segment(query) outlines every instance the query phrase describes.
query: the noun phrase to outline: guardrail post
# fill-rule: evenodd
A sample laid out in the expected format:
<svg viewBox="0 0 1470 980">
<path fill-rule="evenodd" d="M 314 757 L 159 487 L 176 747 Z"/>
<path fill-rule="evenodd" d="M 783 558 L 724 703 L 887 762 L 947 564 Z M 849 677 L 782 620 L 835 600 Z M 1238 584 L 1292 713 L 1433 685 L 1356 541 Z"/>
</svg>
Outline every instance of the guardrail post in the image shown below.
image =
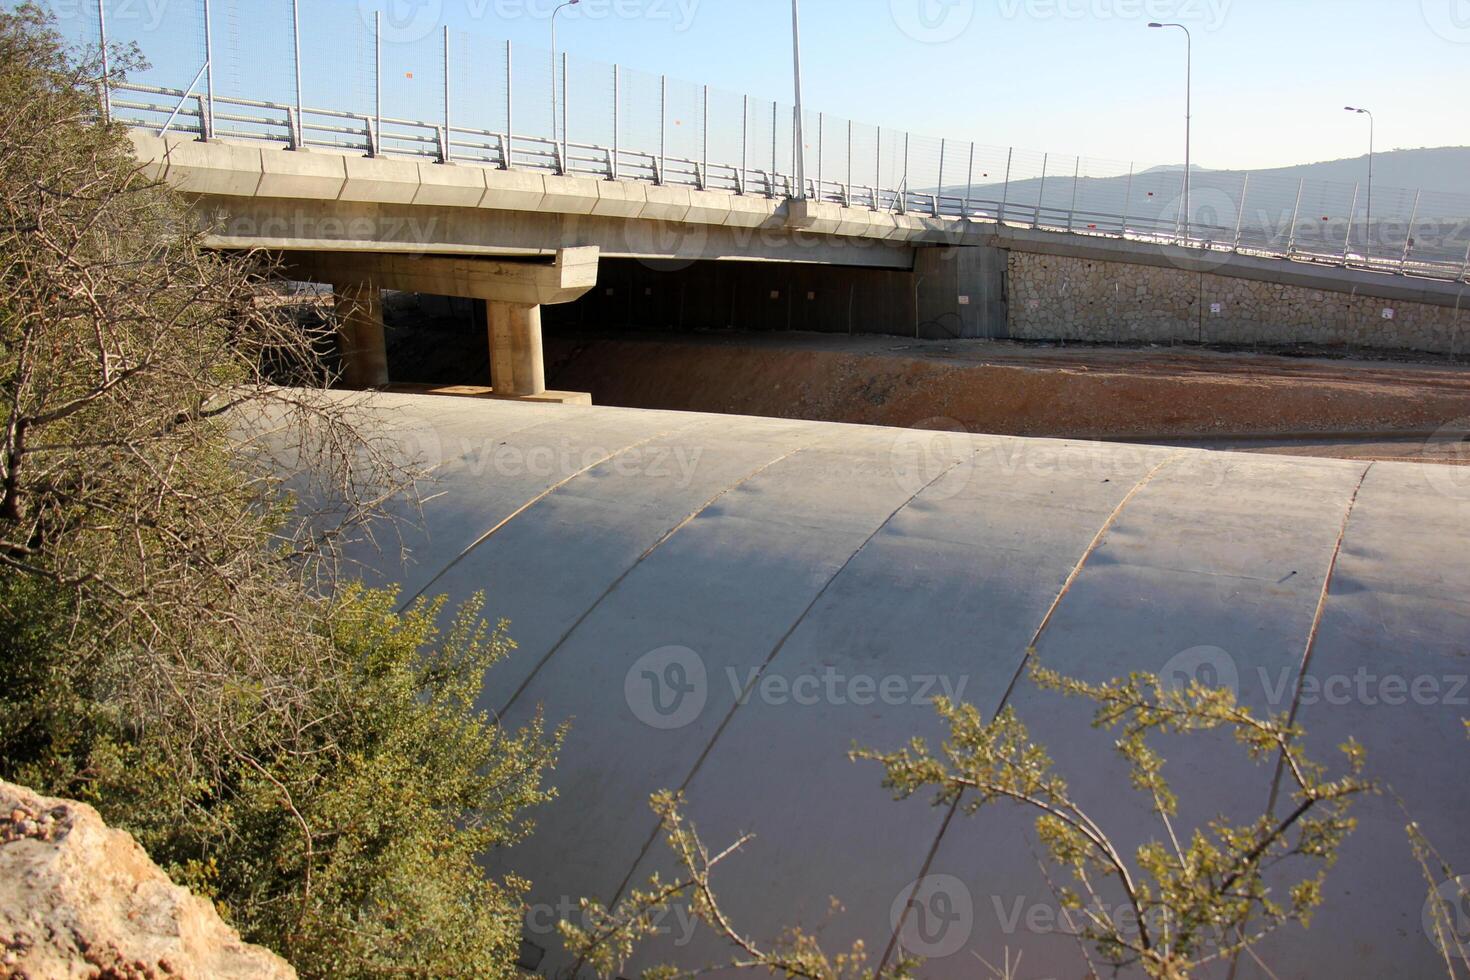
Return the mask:
<svg viewBox="0 0 1470 980">
<path fill-rule="evenodd" d="M 907 214 L 907 199 L 909 191 L 908 181 L 910 133 L 906 131 L 904 137 L 903 171 L 900 183 L 900 213 Z"/>
<path fill-rule="evenodd" d="M 207 100 L 202 94 L 196 97 L 200 119 L 201 138 L 207 141 L 213 138 L 213 134 L 207 109 Z"/>
<path fill-rule="evenodd" d="M 1043 161 L 1043 166 L 1040 181 L 1038 197 L 1038 202 L 1033 217 L 1033 228 L 1039 228 L 1039 223 L 1040 215 L 1044 201 L 1044 196 L 1047 168 L 1049 160 L 1049 154 L 1044 152 Z"/>
<path fill-rule="evenodd" d="M 614 63 L 613 68 L 613 125 L 612 148 L 609 168 L 610 180 L 618 180 L 619 168 L 620 90 L 620 67 Z"/>
<path fill-rule="evenodd" d="M 506 137 L 504 147 L 503 169 L 511 169 L 513 165 L 513 84 L 512 41 L 506 40 Z"/>
<path fill-rule="evenodd" d="M 1068 232 L 1074 231 L 1074 223 L 1079 185 L 1080 181 L 1080 155 L 1076 159 L 1074 167 L 1074 185 L 1070 209 L 1069 211 L 1067 228 Z"/>
<path fill-rule="evenodd" d="M 109 56 L 107 48 L 107 39 L 104 6 L 104 0 L 97 0 L 97 8 L 102 75 L 100 96 L 102 109 L 105 122 L 111 123 L 110 82 Z"/>
<path fill-rule="evenodd" d="M 297 110 L 293 107 L 287 107 L 288 142 L 289 149 L 298 150 L 301 145 L 301 134 Z"/>
<path fill-rule="evenodd" d="M 1290 226 L 1286 253 L 1288 257 L 1293 253 L 1299 217 L 1300 207 L 1301 200 L 1304 188 L 1304 178 L 1299 178 L 1299 185 Z"/>
<path fill-rule="evenodd" d="M 1005 220 L 1005 214 L 1008 203 L 1008 194 L 1014 148 L 1008 148 L 1008 152 L 1002 199 L 997 218 L 998 225 L 1003 224 Z"/>
<path fill-rule="evenodd" d="M 1402 259 L 1400 265 L 1400 275 L 1406 271 L 1407 264 L 1413 245 L 1413 236 L 1422 190 L 1416 190 L 1416 193 L 1406 236 Z M 1370 225 L 1367 233 L 1371 240 L 1372 230 Z"/>
<path fill-rule="evenodd" d="M 438 147 L 439 163 L 444 164 L 449 163 L 448 133 L 442 125 L 434 126 L 436 133 Z"/>
<path fill-rule="evenodd" d="M 1343 252 L 1343 260 L 1345 265 L 1348 260 L 1348 256 L 1350 252 L 1351 237 L 1355 216 L 1356 206 L 1361 188 L 1361 183 L 1355 183 L 1354 193 L 1351 206 L 1348 213 L 1347 228 Z"/>
<path fill-rule="evenodd" d="M 367 156 L 376 157 L 380 155 L 380 135 L 374 117 L 367 115 L 364 119 L 368 145 L 367 150 Z"/>
<path fill-rule="evenodd" d="M 1240 202 L 1238 208 L 1238 213 L 1236 229 L 1234 239 L 1232 246 L 1232 251 L 1238 252 L 1240 243 L 1243 225 L 1243 218 L 1248 191 L 1250 174 L 1247 172 L 1244 176 Z"/>
</svg>

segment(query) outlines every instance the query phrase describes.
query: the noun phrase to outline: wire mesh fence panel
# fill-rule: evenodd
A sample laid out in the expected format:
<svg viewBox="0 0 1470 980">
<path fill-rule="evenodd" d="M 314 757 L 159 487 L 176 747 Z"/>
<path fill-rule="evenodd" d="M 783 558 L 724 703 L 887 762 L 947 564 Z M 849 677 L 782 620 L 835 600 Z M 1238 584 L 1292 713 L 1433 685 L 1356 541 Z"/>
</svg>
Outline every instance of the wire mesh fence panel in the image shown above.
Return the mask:
<svg viewBox="0 0 1470 980">
<path fill-rule="evenodd" d="M 1301 180 L 1278 174 L 1252 174 L 1244 190 L 1245 204 L 1238 247 L 1242 250 L 1269 253 L 1285 252 L 1291 241 L 1292 222 L 1298 206 L 1298 192 L 1304 185 Z"/>
<path fill-rule="evenodd" d="M 1017 149 L 1011 154 L 1009 176 L 1002 193 L 1003 220 L 1018 223 L 1032 224 L 1039 219 L 1039 210 L 1047 173 L 1050 169 L 1055 180 L 1055 169 L 1051 158 L 1045 153 Z"/>
<path fill-rule="evenodd" d="M 1425 263 L 1442 264 L 1463 274 L 1470 259 L 1470 195 L 1425 190 L 1419 200 L 1419 211 L 1413 228 L 1409 245 L 1409 263 L 1411 268 L 1420 269 Z"/>
<path fill-rule="evenodd" d="M 1113 161 L 1085 159 L 1078 160 L 1078 178 L 1075 198 L 1076 202 L 1070 225 L 1071 230 L 1092 234 L 1101 233 L 1120 233 L 1131 182 L 1131 166 Z"/>
<path fill-rule="evenodd" d="M 1234 249 L 1237 226 L 1241 216 L 1242 193 L 1248 190 L 1244 176 L 1237 174 L 1200 171 L 1192 174 L 1189 188 L 1188 225 L 1189 240 L 1201 243 L 1207 248 Z"/>
<path fill-rule="evenodd" d="M 743 190 L 744 176 L 740 173 L 742 159 L 749 157 L 746 142 L 748 135 L 744 119 L 745 101 L 744 95 L 710 88 L 708 118 L 706 133 L 709 143 L 710 172 L 707 177 L 710 188 L 731 191 Z"/>
<path fill-rule="evenodd" d="M 977 144 L 970 190 L 970 213 L 975 216 L 994 218 L 998 216 L 1000 205 L 1005 193 L 1008 169 L 1012 153 L 1011 149 Z"/>
<path fill-rule="evenodd" d="M 1409 236 L 1409 224 L 1416 220 L 1417 192 L 1398 188 L 1374 188 L 1370 199 L 1365 191 L 1360 197 L 1354 218 L 1349 250 L 1350 260 L 1373 266 L 1378 263 L 1394 264 L 1400 262 Z"/>
<path fill-rule="evenodd" d="M 421 36 L 416 32 L 395 33 L 385 29 L 381 46 L 382 108 L 383 126 L 380 138 L 384 152 L 437 157 L 440 151 L 438 129 L 444 122 L 445 68 L 443 34 L 431 31 Z"/>
<path fill-rule="evenodd" d="M 619 135 L 619 175 L 639 180 L 654 181 L 658 179 L 660 145 L 665 116 L 663 104 L 662 80 L 659 76 L 633 70 L 620 69 L 618 101 Z"/>
<path fill-rule="evenodd" d="M 909 134 L 906 155 L 906 189 L 908 193 L 905 209 L 928 214 L 934 212 L 937 203 L 936 198 L 940 193 L 941 173 L 941 157 L 947 155 L 949 148 L 947 140 L 915 134 Z"/>
<path fill-rule="evenodd" d="M 1346 255 L 1350 249 L 1349 235 L 1352 218 L 1356 211 L 1361 185 L 1327 181 L 1307 181 L 1303 186 L 1302 201 L 1295 229 L 1294 251 L 1300 254 L 1325 258 Z"/>
<path fill-rule="evenodd" d="M 879 131 L 877 127 L 866 123 L 850 121 L 851 138 L 849 155 L 850 171 L 843 176 L 849 184 L 849 201 L 854 206 L 873 208 L 878 207 L 877 190 L 879 179 Z"/>
<path fill-rule="evenodd" d="M 1183 168 L 1160 167 L 1146 169 L 1135 175 L 1133 182 L 1133 200 L 1129 208 L 1127 228 L 1129 234 L 1142 237 L 1173 240 L 1179 234 L 1183 212 Z"/>
<path fill-rule="evenodd" d="M 1072 207 L 1080 186 L 1080 158 L 1073 156 L 1054 155 L 1049 156 L 1047 181 L 1037 190 L 1040 196 L 1038 222 L 1041 226 L 1056 229 L 1067 229 L 1072 219 Z"/>
<path fill-rule="evenodd" d="M 509 78 L 512 123 L 514 131 L 512 148 L 514 166 L 530 169 L 551 171 L 557 168 L 554 138 L 560 131 L 559 119 L 553 126 L 553 82 L 560 83 L 560 70 L 553 71 L 550 50 L 536 46 L 516 44 L 511 46 Z"/>
<path fill-rule="evenodd" d="M 770 101 L 751 98 L 748 107 L 748 145 L 749 191 L 773 196 L 776 192 L 775 164 L 777 158 L 775 104 Z"/>
<path fill-rule="evenodd" d="M 605 178 L 611 176 L 611 147 L 613 143 L 613 66 L 603 62 L 570 56 L 565 61 L 565 83 L 560 109 L 563 125 L 562 137 L 566 145 L 568 172 Z"/>
<path fill-rule="evenodd" d="M 775 138 L 774 170 L 777 177 L 777 193 L 784 196 L 794 195 L 795 191 L 794 177 L 795 173 L 795 146 L 796 132 L 794 107 L 788 103 L 776 103 L 773 122 L 773 134 Z"/>
<path fill-rule="evenodd" d="M 681 80 L 669 79 L 667 83 L 667 96 L 664 145 L 665 151 L 666 182 L 684 185 L 696 185 L 702 180 L 701 170 L 704 156 L 704 90 L 702 86 Z"/>
<path fill-rule="evenodd" d="M 205 71 L 206 40 L 203 0 L 187 0 L 153 9 L 147 5 L 106 0 L 100 14 L 95 4 L 79 2 L 57 21 L 63 35 L 93 49 L 100 42 L 104 22 L 108 46 L 115 51 L 135 47 L 147 64 L 146 68 L 123 71 L 110 56 L 109 71 L 119 71 L 113 78 L 144 90 L 114 90 L 109 100 L 116 119 L 157 129 L 169 124 L 172 130 L 200 133 L 206 113 L 200 98 L 182 99 L 183 92 L 191 89 L 196 97 L 208 93 L 209 73 Z"/>
<path fill-rule="evenodd" d="M 452 159 L 501 167 L 504 163 L 507 109 L 506 45 L 477 33 L 451 30 L 449 48 L 450 138 Z"/>
</svg>

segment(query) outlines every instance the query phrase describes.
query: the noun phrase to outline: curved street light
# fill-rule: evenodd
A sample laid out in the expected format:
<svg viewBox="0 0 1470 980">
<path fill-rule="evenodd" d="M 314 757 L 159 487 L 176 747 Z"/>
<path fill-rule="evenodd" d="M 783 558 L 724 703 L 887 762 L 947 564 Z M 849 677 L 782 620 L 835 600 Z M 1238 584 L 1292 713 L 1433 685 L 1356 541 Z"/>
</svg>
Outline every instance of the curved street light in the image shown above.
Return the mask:
<svg viewBox="0 0 1470 980">
<path fill-rule="evenodd" d="M 1183 237 L 1187 243 L 1189 236 L 1190 212 L 1191 166 L 1192 79 L 1192 35 L 1185 25 L 1177 23 L 1168 23 L 1150 22 L 1147 27 L 1156 29 L 1163 28 L 1177 28 L 1185 33 L 1187 41 L 1186 84 L 1186 131 L 1185 170 L 1183 186 Z"/>
<path fill-rule="evenodd" d="M 1370 135 L 1368 160 L 1367 212 L 1364 239 L 1365 256 L 1371 247 L 1372 235 L 1372 227 L 1371 223 L 1372 213 L 1373 172 L 1375 129 L 1376 125 L 1373 114 L 1369 109 L 1347 106 L 1344 111 L 1367 116 L 1370 124 Z"/>
</svg>

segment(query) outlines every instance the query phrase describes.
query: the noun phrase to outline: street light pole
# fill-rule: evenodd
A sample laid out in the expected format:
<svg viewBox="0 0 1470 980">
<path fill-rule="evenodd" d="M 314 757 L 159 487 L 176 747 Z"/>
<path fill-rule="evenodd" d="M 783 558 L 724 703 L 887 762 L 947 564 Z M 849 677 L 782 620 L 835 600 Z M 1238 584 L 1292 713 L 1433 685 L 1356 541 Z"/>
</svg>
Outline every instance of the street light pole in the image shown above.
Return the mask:
<svg viewBox="0 0 1470 980">
<path fill-rule="evenodd" d="M 804 156 L 803 107 L 801 79 L 800 29 L 799 14 L 799 0 L 792 0 L 792 26 L 795 99 L 795 159 L 794 163 L 797 189 L 796 194 L 797 199 L 806 199 Z"/>
<path fill-rule="evenodd" d="M 581 0 L 565 0 L 552 10 L 550 21 L 551 75 L 551 117 L 552 123 L 551 136 L 554 147 L 558 145 L 557 136 L 557 63 L 556 18 L 560 11 L 567 6 L 577 5 Z"/>
<path fill-rule="evenodd" d="M 1191 165 L 1192 89 L 1192 35 L 1185 25 L 1177 23 L 1165 23 L 1152 22 L 1147 26 L 1153 28 L 1178 28 L 1186 34 L 1186 133 L 1185 170 L 1183 186 L 1183 236 L 1187 243 L 1189 237 L 1190 215 Z"/>
<path fill-rule="evenodd" d="M 1368 116 L 1370 124 L 1370 140 L 1368 158 L 1367 213 L 1367 219 L 1365 227 L 1365 256 L 1371 247 L 1372 235 L 1372 200 L 1374 149 L 1376 123 L 1372 112 L 1366 109 L 1348 106 L 1345 111 Z"/>
</svg>

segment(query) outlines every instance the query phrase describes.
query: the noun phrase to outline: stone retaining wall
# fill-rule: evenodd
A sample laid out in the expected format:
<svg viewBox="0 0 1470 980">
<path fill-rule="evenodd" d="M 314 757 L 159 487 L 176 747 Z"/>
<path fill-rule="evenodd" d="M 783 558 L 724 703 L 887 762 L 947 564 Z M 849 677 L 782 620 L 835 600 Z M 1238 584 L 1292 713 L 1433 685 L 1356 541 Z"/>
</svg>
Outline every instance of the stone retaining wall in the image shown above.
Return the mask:
<svg viewBox="0 0 1470 980">
<path fill-rule="evenodd" d="M 1008 260 L 1009 327 L 1012 338 L 1123 342 L 1158 342 L 1181 341 L 1212 343 L 1349 345 L 1368 348 L 1403 349 L 1459 354 L 1470 348 L 1470 289 L 1461 308 L 1434 306 L 1166 268 L 1011 251 Z"/>
</svg>

